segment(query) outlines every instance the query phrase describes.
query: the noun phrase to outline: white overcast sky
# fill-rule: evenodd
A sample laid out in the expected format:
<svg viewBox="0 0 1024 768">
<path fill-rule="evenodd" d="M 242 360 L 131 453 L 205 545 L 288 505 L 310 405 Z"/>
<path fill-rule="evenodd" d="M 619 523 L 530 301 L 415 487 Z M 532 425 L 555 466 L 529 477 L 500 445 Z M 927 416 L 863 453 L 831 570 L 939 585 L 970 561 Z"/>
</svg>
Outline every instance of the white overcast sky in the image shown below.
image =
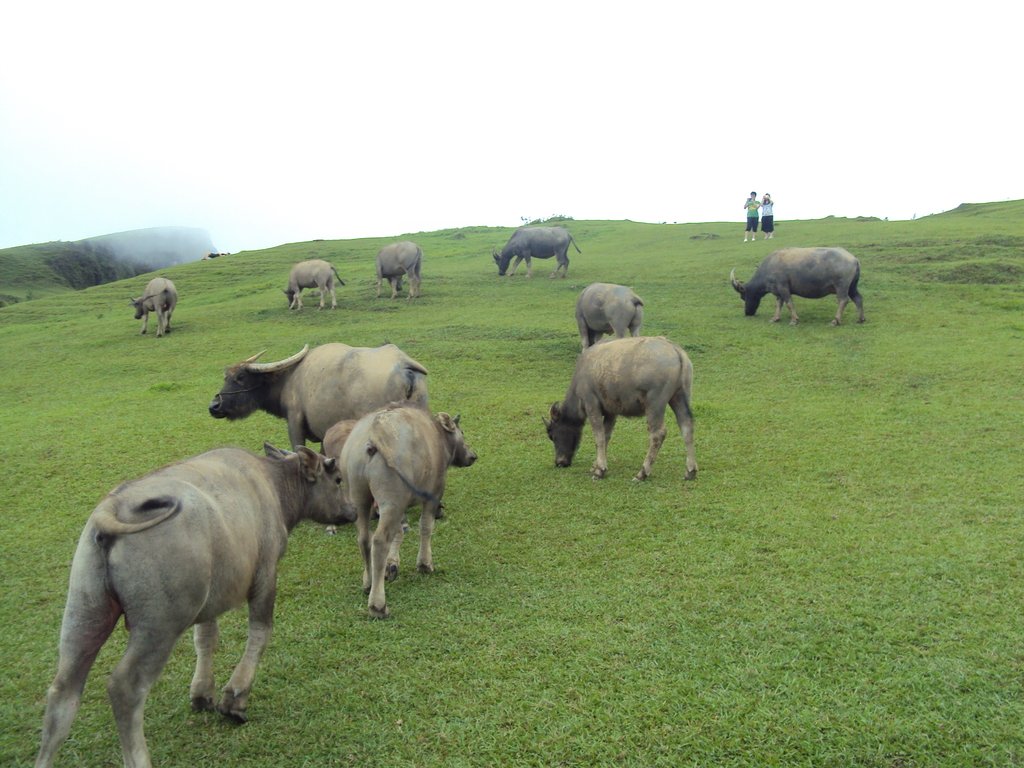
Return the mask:
<svg viewBox="0 0 1024 768">
<path fill-rule="evenodd" d="M 777 220 L 863 215 L 903 219 L 949 210 L 960 203 L 1023 199 L 1024 4 L 1013 0 L 964 2 L 787 2 L 594 1 L 262 2 L 171 2 L 7 2 L 0 11 L 0 247 L 80 238 L 152 226 L 189 226 L 207 229 L 219 250 L 233 252 L 305 240 L 385 236 L 472 225 L 517 226 L 522 220 L 562 214 L 578 219 L 742 223 L 742 202 L 751 190 L 774 195 Z"/>
</svg>

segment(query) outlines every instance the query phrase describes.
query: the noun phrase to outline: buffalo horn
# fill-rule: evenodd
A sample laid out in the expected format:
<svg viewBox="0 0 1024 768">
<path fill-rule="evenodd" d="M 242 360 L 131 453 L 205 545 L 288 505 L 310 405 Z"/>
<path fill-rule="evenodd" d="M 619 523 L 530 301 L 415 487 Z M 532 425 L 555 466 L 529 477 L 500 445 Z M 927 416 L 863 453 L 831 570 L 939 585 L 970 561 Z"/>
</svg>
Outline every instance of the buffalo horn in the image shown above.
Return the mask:
<svg viewBox="0 0 1024 768">
<path fill-rule="evenodd" d="M 309 350 L 309 346 L 307 343 L 299 352 L 281 361 L 270 363 L 260 363 L 250 362 L 256 359 L 259 355 L 253 357 L 243 363 L 244 367 L 249 371 L 255 373 L 273 373 L 287 368 L 299 362 L 306 354 Z"/>
<path fill-rule="evenodd" d="M 730 280 L 733 288 L 738 292 L 742 292 L 743 284 L 735 278 L 735 268 L 733 268 L 730 274 Z"/>
</svg>

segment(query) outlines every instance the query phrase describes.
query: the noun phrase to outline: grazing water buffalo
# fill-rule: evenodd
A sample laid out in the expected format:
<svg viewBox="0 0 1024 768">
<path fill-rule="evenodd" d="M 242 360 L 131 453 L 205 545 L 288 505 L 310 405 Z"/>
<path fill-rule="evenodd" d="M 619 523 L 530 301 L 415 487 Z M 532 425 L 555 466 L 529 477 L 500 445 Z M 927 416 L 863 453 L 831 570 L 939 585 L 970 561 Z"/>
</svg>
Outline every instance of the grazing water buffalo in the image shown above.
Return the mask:
<svg viewBox="0 0 1024 768">
<path fill-rule="evenodd" d="M 293 446 L 304 445 L 306 440 L 322 441 L 328 429 L 338 421 L 357 418 L 394 401 L 409 401 L 425 407 L 427 403 L 426 369 L 391 343 L 377 348 L 354 347 L 332 342 L 310 350 L 308 345 L 294 355 L 278 362 L 262 364 L 255 362 L 259 354 L 226 369 L 223 387 L 210 403 L 209 412 L 214 418 L 242 419 L 260 409 L 287 420 L 289 438 Z"/>
<path fill-rule="evenodd" d="M 271 634 L 278 562 L 285 551 L 289 531 L 303 519 L 335 524 L 353 519 L 341 488 L 337 463 L 303 447 L 295 454 L 266 446 L 268 459 L 236 448 L 222 448 L 164 467 L 115 489 L 95 508 L 84 528 L 72 562 L 68 598 L 62 623 L 58 671 L 48 691 L 37 767 L 51 766 L 58 749 L 68 736 L 90 668 L 122 614 L 128 634 L 127 650 L 109 678 L 108 692 L 120 736 L 125 766 L 146 767 L 152 765 L 143 731 L 143 711 L 148 692 L 158 678 L 181 634 L 193 624 L 197 663 L 190 690 L 194 710 L 213 710 L 215 690 L 212 661 L 218 633 L 217 616 L 248 601 L 249 632 L 244 654 L 224 689 L 217 709 L 226 716 L 243 723 L 256 666 Z"/>
<path fill-rule="evenodd" d="M 527 269 L 527 277 L 532 277 L 531 258 L 545 259 L 556 256 L 557 265 L 550 277 L 555 278 L 561 270 L 563 279 L 566 276 L 569 262 L 568 255 L 568 247 L 570 243 L 581 253 L 571 234 L 564 227 L 523 227 L 515 231 L 500 253 L 494 251 L 492 255 L 501 276 L 505 276 L 511 260 L 516 258 L 509 276 L 513 275 L 521 261 L 525 260 Z"/>
<path fill-rule="evenodd" d="M 581 343 L 584 350 L 596 343 L 603 335 L 613 333 L 618 338 L 624 338 L 628 332 L 631 336 L 638 336 L 643 322 L 643 301 L 629 288 L 621 285 L 606 283 L 593 283 L 585 288 L 578 297 L 575 313 L 581 339 Z"/>
<path fill-rule="evenodd" d="M 334 281 L 336 276 L 339 284 L 344 287 L 345 283 L 330 262 L 315 259 L 303 261 L 294 265 L 290 273 L 288 286 L 284 291 L 288 301 L 289 309 L 302 309 L 301 292 L 303 288 L 318 288 L 320 296 L 319 310 L 324 308 L 325 292 L 329 292 L 332 298 L 332 309 L 336 308 L 336 301 Z"/>
<path fill-rule="evenodd" d="M 791 324 L 796 325 L 799 320 L 792 299 L 793 295 L 814 299 L 835 293 L 839 305 L 831 325 L 840 325 L 844 308 L 851 299 L 859 311 L 858 322 L 863 323 L 865 319 L 861 294 L 857 291 L 861 268 L 858 259 L 843 248 L 812 248 L 787 248 L 773 252 L 763 260 L 752 278 L 745 284 L 735 279 L 735 268 L 730 275 L 730 281 L 745 303 L 745 314 L 750 317 L 755 314 L 762 298 L 768 293 L 775 294 L 777 302 L 776 311 L 770 322 L 777 322 L 780 318 L 783 305 L 787 305 L 791 314 Z"/>
<path fill-rule="evenodd" d="M 146 334 L 148 325 L 148 318 L 149 312 L 156 312 L 158 320 L 157 338 L 171 331 L 170 324 L 172 314 L 178 299 L 177 289 L 170 280 L 162 277 L 152 278 L 147 285 L 143 296 L 138 299 L 132 298 L 130 300 L 135 310 L 135 320 L 143 319 L 141 334 Z"/>
<path fill-rule="evenodd" d="M 396 298 L 402 286 L 402 275 L 407 275 L 409 279 L 409 291 L 407 300 L 417 298 L 420 294 L 422 251 L 418 245 L 409 241 L 404 241 L 388 245 L 381 249 L 376 256 L 377 298 L 380 297 L 382 283 L 384 279 L 388 280 L 392 288 L 392 299 Z"/>
<path fill-rule="evenodd" d="M 398 556 L 407 509 L 421 503 L 420 538 L 417 567 L 421 573 L 434 572 L 431 545 L 432 532 L 441 507 L 448 466 L 467 467 L 473 464 L 478 456 L 467 446 L 457 418 L 442 412 L 433 417 L 427 409 L 401 404 L 384 408 L 361 418 L 352 430 L 342 450 L 340 464 L 348 498 L 355 510 L 359 544 L 364 563 L 363 587 L 368 593 L 368 612 L 372 618 L 385 618 L 389 615 L 383 582 L 393 580 L 398 574 Z M 371 539 L 369 526 L 371 508 L 375 501 L 378 508 L 379 521 Z"/>
<path fill-rule="evenodd" d="M 611 340 L 588 348 L 578 357 L 575 371 L 563 402 L 551 405 L 549 421 L 545 420 L 548 437 L 554 442 L 556 467 L 569 467 L 579 446 L 585 419 L 589 421 L 596 441 L 597 455 L 591 471 L 595 479 L 603 478 L 607 472 L 607 447 L 617 416 L 646 416 L 649 434 L 649 447 L 643 465 L 634 479 L 640 481 L 647 479 L 666 435 L 664 416 L 666 405 L 672 408 L 686 446 L 687 480 L 695 478 L 697 473 L 693 435 L 693 418 L 690 405 L 692 381 L 692 363 L 681 348 L 664 337 L 631 337 Z"/>
</svg>

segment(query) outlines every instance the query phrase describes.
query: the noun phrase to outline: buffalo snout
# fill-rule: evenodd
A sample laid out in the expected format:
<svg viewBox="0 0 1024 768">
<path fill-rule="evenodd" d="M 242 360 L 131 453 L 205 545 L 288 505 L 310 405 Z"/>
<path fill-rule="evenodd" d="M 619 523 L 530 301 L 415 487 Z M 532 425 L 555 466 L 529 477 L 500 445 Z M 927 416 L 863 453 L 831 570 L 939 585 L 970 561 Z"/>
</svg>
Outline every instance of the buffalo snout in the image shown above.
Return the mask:
<svg viewBox="0 0 1024 768">
<path fill-rule="evenodd" d="M 556 458 L 555 463 L 556 467 L 562 468 L 566 468 L 571 466 L 571 458 L 560 456 Z"/>
<path fill-rule="evenodd" d="M 217 394 L 211 402 L 208 409 L 211 416 L 215 418 L 224 418 L 228 415 L 223 410 L 221 395 Z"/>
</svg>

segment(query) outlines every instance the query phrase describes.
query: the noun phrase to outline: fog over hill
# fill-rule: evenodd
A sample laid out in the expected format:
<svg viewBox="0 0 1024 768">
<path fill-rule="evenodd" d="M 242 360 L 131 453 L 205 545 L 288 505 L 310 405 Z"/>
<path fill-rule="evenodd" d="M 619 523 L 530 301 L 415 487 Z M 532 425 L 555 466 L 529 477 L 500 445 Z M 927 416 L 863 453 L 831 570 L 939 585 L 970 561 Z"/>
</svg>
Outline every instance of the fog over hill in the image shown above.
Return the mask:
<svg viewBox="0 0 1024 768">
<path fill-rule="evenodd" d="M 202 229 L 183 227 L 157 227 L 104 235 L 71 242 L 61 241 L 21 246 L 0 250 L 0 306 L 67 289 L 81 289 L 156 271 L 169 266 L 198 260 L 215 250 L 208 232 Z"/>
<path fill-rule="evenodd" d="M 99 236 L 78 241 L 84 248 L 93 252 L 105 254 L 118 261 L 126 262 L 136 266 L 149 268 L 140 271 L 151 271 L 171 265 L 198 260 L 214 250 L 209 233 L 203 229 L 182 227 L 158 227 Z"/>
</svg>

